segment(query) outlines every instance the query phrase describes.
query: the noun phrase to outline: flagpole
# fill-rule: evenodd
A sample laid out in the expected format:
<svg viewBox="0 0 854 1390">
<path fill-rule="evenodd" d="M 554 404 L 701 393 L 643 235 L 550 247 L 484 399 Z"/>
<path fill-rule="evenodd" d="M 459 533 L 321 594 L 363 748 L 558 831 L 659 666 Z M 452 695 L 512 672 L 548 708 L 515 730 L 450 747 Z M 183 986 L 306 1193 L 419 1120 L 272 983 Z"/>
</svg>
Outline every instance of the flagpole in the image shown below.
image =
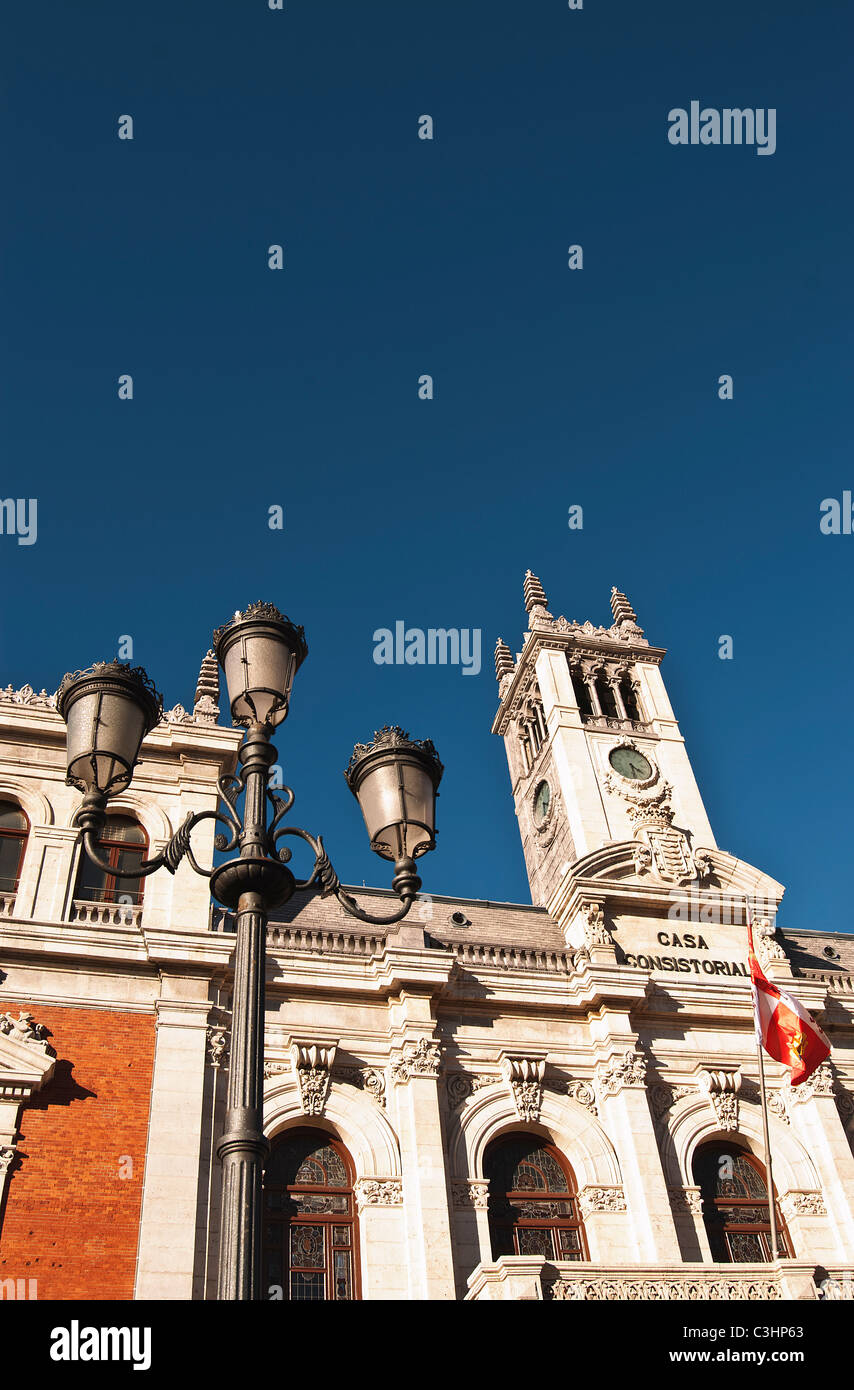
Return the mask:
<svg viewBox="0 0 854 1390">
<path fill-rule="evenodd" d="M 772 1262 L 777 1262 L 779 1257 L 776 1215 L 772 1169 L 772 1161 L 770 1145 L 765 1083 L 764 1066 L 761 1042 L 757 1040 L 757 1051 L 758 1055 L 764 1144 L 765 1150 L 770 1228 Z"/>
<path fill-rule="evenodd" d="M 776 1263 L 779 1258 L 777 1225 L 768 1119 L 763 1052 L 761 1038 L 756 1030 L 757 1051 L 759 1070 L 763 1135 L 765 1154 L 772 1262 Z M 745 912 L 751 949 L 753 952 L 752 931 L 752 916 L 748 900 L 745 897 Z"/>
</svg>

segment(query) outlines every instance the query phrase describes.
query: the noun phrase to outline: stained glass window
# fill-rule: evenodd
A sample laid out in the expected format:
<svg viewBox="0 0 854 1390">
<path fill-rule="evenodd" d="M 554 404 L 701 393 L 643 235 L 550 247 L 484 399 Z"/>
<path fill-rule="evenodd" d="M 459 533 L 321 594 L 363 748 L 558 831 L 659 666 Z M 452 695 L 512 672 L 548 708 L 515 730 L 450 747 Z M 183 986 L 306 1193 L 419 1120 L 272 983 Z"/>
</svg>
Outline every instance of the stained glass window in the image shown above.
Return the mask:
<svg viewBox="0 0 854 1390">
<path fill-rule="evenodd" d="M 357 1220 L 354 1212 L 352 1163 L 344 1147 L 325 1133 L 310 1129 L 290 1130 L 273 1142 L 264 1177 L 263 1255 L 265 1287 L 268 1291 L 282 1289 L 281 1298 L 294 1301 L 351 1300 L 357 1298 Z"/>
<path fill-rule="evenodd" d="M 17 890 L 20 872 L 27 840 L 29 828 L 28 819 L 19 806 L 14 803 L 3 801 L 0 805 L 0 894 L 14 894 Z"/>
<path fill-rule="evenodd" d="M 764 1167 L 757 1158 L 732 1144 L 718 1141 L 701 1146 L 694 1158 L 694 1180 L 701 1189 L 704 1219 L 713 1259 L 721 1263 L 765 1263 L 771 1259 L 770 1222 L 767 1187 Z M 790 1243 L 778 1207 L 775 1207 L 779 1254 L 784 1257 L 791 1257 Z"/>
<path fill-rule="evenodd" d="M 583 1260 L 587 1258 L 574 1178 L 568 1166 L 555 1149 L 536 1136 L 525 1134 L 515 1134 L 494 1142 L 486 1152 L 484 1172 L 489 1181 L 488 1209 L 493 1258 L 515 1254 L 543 1255 L 550 1260 Z"/>
</svg>

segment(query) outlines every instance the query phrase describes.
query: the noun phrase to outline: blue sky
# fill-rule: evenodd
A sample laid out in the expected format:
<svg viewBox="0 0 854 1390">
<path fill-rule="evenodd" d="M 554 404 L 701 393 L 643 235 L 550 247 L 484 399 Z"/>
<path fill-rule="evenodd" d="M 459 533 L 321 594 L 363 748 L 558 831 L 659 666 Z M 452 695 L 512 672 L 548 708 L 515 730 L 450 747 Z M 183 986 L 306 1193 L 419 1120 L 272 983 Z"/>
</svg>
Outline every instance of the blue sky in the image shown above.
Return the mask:
<svg viewBox="0 0 854 1390">
<path fill-rule="evenodd" d="M 342 880 L 387 884 L 341 774 L 354 744 L 388 721 L 433 738 L 445 763 L 438 851 L 423 862 L 425 891 L 526 902 L 529 898 L 502 745 L 488 733 L 497 700 L 490 654 L 497 634 L 519 649 L 524 569 L 540 574 L 554 613 L 606 622 L 611 584 L 627 590 L 650 640 L 670 649 L 663 670 L 719 843 L 786 882 L 785 925 L 850 931 L 852 537 L 820 534 L 820 501 L 851 488 L 850 7 L 726 0 L 714 6 L 593 0 L 573 12 L 561 0 L 366 4 L 198 0 L 130 7 L 45 1 L 7 19 L 3 63 L 6 208 L 2 280 L 5 321 L 2 497 L 38 498 L 38 543 L 0 536 L 0 681 L 55 688 L 64 671 L 114 654 L 124 633 L 170 703 L 189 702 L 211 629 L 254 598 L 269 598 L 306 627 L 309 649 L 278 749 L 298 801 L 291 819 L 322 835 Z M 481 628 L 485 662 L 477 678 L 450 667 L 375 666 L 372 633 L 400 618 L 409 626 Z M 666 114 L 695 100 L 711 107 L 776 108 L 778 149 L 670 146 Z M 584 245 L 584 270 L 567 269 L 568 244 Z M 267 247 L 284 245 L 284 270 L 267 269 Z M 117 399 L 119 374 L 133 374 L 134 400 Z M 121 114 L 134 116 L 134 141 L 116 138 Z M 434 400 L 417 399 L 420 374 L 434 376 Z M 268 530 L 268 507 L 284 506 L 284 530 Z M 733 401 L 717 399 L 720 374 L 734 377 Z M 433 142 L 416 138 L 422 113 L 435 121 Z M 571 504 L 584 506 L 583 531 L 566 526 Z M 733 636 L 734 660 L 718 659 L 719 635 Z"/>
</svg>

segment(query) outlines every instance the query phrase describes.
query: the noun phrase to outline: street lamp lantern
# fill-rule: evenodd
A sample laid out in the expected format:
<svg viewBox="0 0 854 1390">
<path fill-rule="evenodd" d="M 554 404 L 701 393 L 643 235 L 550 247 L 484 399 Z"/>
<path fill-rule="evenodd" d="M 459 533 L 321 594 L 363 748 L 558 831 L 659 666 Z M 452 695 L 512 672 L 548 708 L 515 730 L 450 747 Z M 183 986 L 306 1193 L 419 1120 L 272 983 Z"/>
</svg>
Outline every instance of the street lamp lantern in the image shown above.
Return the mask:
<svg viewBox="0 0 854 1390">
<path fill-rule="evenodd" d="M 417 858 L 435 847 L 435 801 L 443 767 L 431 742 L 413 740 L 398 726 L 387 726 L 378 732 L 371 744 L 357 744 L 345 775 L 351 790 L 359 803 L 370 839 L 371 849 L 382 858 L 395 861 Z"/>
<path fill-rule="evenodd" d="M 233 619 L 214 632 L 214 646 L 218 660 L 224 669 L 233 723 L 242 726 L 255 723 L 276 726 L 286 718 L 293 681 L 297 670 L 308 653 L 303 628 L 292 623 L 271 604 L 256 602 L 242 612 L 236 612 Z"/>
<path fill-rule="evenodd" d="M 208 880 L 213 898 L 236 911 L 232 1027 L 225 1129 L 216 1148 L 223 1168 L 218 1297 L 222 1300 L 260 1299 L 261 1178 L 268 1147 L 262 1120 L 264 985 L 264 947 L 269 910 L 286 902 L 294 891 L 317 887 L 322 897 L 334 894 L 349 916 L 374 925 L 391 925 L 405 918 L 421 886 L 414 860 L 435 847 L 435 799 L 443 767 L 431 742 L 413 740 L 397 726 L 382 728 L 371 743 L 357 745 L 345 776 L 361 807 L 373 850 L 395 864 L 392 886 L 401 906 L 383 917 L 366 912 L 342 887 L 320 839 L 300 827 L 280 825 L 294 803 L 294 792 L 284 786 L 281 797 L 269 787 L 269 773 L 278 756 L 271 740 L 273 728 L 285 720 L 295 673 L 308 653 L 303 630 L 268 603 L 251 604 L 214 633 L 214 647 L 225 674 L 233 723 L 246 729 L 238 754 L 239 772 L 219 777 L 220 808 L 189 814 L 164 848 L 136 868 L 122 867 L 122 878 L 144 877 L 163 866 L 173 875 L 185 856 L 192 869 Z M 68 781 L 85 794 L 75 816 L 88 857 L 106 872 L 114 872 L 98 847 L 109 797 L 129 787 L 143 740 L 162 717 L 162 701 L 144 670 L 113 661 L 65 676 L 58 691 L 57 708 L 67 724 Z M 210 869 L 198 865 L 190 842 L 193 829 L 207 819 L 220 822 L 227 832 L 215 835 L 216 850 L 237 855 Z M 278 844 L 286 836 L 298 836 L 314 850 L 314 867 L 308 878 L 298 881 L 286 866 L 293 853 Z"/>
<path fill-rule="evenodd" d="M 57 694 L 57 708 L 68 726 L 67 745 L 67 781 L 91 797 L 106 799 L 126 789 L 130 783 L 143 739 L 162 718 L 162 699 L 142 668 L 132 668 L 117 661 L 96 663 L 86 670 L 65 675 Z"/>
</svg>

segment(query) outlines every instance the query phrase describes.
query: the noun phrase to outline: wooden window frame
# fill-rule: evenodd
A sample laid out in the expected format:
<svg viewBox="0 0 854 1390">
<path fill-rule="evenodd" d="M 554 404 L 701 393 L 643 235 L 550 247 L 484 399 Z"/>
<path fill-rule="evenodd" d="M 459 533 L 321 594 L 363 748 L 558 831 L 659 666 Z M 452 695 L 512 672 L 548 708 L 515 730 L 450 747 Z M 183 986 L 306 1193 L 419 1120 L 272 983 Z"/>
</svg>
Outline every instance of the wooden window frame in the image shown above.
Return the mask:
<svg viewBox="0 0 854 1390">
<path fill-rule="evenodd" d="M 20 849 L 13 884 L 10 889 L 0 889 L 0 892 L 6 893 L 10 896 L 16 896 L 20 883 L 20 878 L 31 828 L 31 823 L 27 814 L 21 805 L 16 801 L 3 797 L 0 805 L 10 806 L 20 813 L 26 823 L 23 830 L 16 830 L 0 827 L 0 837 L 7 839 L 20 839 Z"/>
<path fill-rule="evenodd" d="M 715 1215 L 714 1223 L 709 1220 L 709 1198 L 703 1193 L 703 1219 L 714 1263 L 751 1263 L 733 1260 L 729 1234 L 757 1235 L 763 1251 L 763 1263 L 771 1263 L 770 1226 L 770 1212 L 762 1222 L 729 1223 L 723 1214 L 727 1209 L 761 1207 L 768 1213 L 768 1181 L 765 1166 L 759 1158 L 741 1145 L 728 1145 L 723 1140 L 713 1140 L 699 1146 L 694 1156 L 692 1167 L 697 1181 L 696 1163 L 704 1151 L 716 1151 L 720 1155 L 729 1152 L 745 1160 L 757 1174 L 765 1190 L 765 1197 L 719 1197 L 715 1194 L 711 1199 Z M 778 1197 L 775 1186 L 774 1195 L 779 1257 L 792 1258 L 792 1245 L 779 1205 Z M 720 1237 L 729 1256 L 726 1260 L 719 1259 L 715 1252 L 713 1236 Z"/>
<path fill-rule="evenodd" d="M 521 1216 L 512 1221 L 489 1213 L 490 1245 L 494 1248 L 494 1233 L 510 1231 L 514 1254 L 520 1255 L 518 1234 L 520 1230 L 535 1229 L 546 1229 L 551 1232 L 552 1262 L 568 1262 L 577 1263 L 589 1261 L 589 1253 L 584 1224 L 579 1205 L 577 1184 L 572 1167 L 557 1147 L 535 1135 L 521 1131 L 514 1131 L 493 1141 L 495 1148 L 503 1144 L 507 1145 L 522 1138 L 537 1141 L 541 1150 L 554 1160 L 566 1179 L 564 1191 L 508 1189 L 500 1195 L 510 1205 L 523 1201 L 571 1201 L 574 1215 L 546 1217 Z M 575 1255 L 560 1250 L 557 1231 L 571 1229 L 578 1231 L 579 1250 Z M 484 1163 L 488 1163 L 488 1152 Z"/>
<path fill-rule="evenodd" d="M 306 1212 L 268 1211 L 265 1199 L 262 1224 L 275 1224 L 284 1228 L 281 1246 L 283 1253 L 283 1300 L 289 1302 L 315 1301 L 334 1302 L 361 1302 L 361 1284 L 359 1222 L 354 1189 L 355 1181 L 355 1167 L 348 1151 L 342 1142 L 325 1130 L 310 1126 L 301 1126 L 287 1131 L 277 1137 L 280 1143 L 285 1144 L 303 1136 L 318 1140 L 333 1149 L 343 1164 L 349 1185 L 344 1187 L 329 1185 L 268 1183 L 265 1174 L 264 1192 L 278 1191 L 291 1195 L 311 1195 L 346 1196 L 349 1201 L 349 1213 L 333 1212 L 328 1213 Z M 291 1273 L 317 1274 L 321 1272 L 315 1267 L 305 1267 L 291 1263 L 291 1231 L 300 1226 L 321 1226 L 323 1230 L 325 1268 L 325 1296 L 323 1300 L 291 1300 Z M 345 1249 L 351 1258 L 351 1298 L 344 1300 L 335 1297 L 335 1283 L 334 1254 Z M 346 1246 L 334 1240 L 334 1228 L 347 1227 L 350 1233 L 350 1245 Z M 266 1255 L 262 1230 L 262 1260 Z"/>
<path fill-rule="evenodd" d="M 122 841 L 111 839 L 108 832 L 109 816 L 102 835 L 98 840 L 98 849 L 105 853 L 112 868 L 119 869 L 119 853 L 131 853 L 138 856 L 140 864 L 147 854 L 149 843 L 147 833 L 137 818 L 127 812 L 116 811 L 113 818 L 120 818 L 132 822 L 139 830 L 142 836 L 142 841 Z M 104 875 L 103 897 L 83 900 L 111 904 L 118 904 L 117 886 L 123 876 L 117 873 Z M 131 906 L 136 907 L 142 905 L 145 879 L 130 880 L 134 887 L 122 890 L 123 894 L 134 897 Z M 85 867 L 85 859 L 81 858 L 75 890 L 75 897 L 80 897 L 81 885 L 80 881 Z M 85 857 L 85 848 L 82 853 Z"/>
</svg>

